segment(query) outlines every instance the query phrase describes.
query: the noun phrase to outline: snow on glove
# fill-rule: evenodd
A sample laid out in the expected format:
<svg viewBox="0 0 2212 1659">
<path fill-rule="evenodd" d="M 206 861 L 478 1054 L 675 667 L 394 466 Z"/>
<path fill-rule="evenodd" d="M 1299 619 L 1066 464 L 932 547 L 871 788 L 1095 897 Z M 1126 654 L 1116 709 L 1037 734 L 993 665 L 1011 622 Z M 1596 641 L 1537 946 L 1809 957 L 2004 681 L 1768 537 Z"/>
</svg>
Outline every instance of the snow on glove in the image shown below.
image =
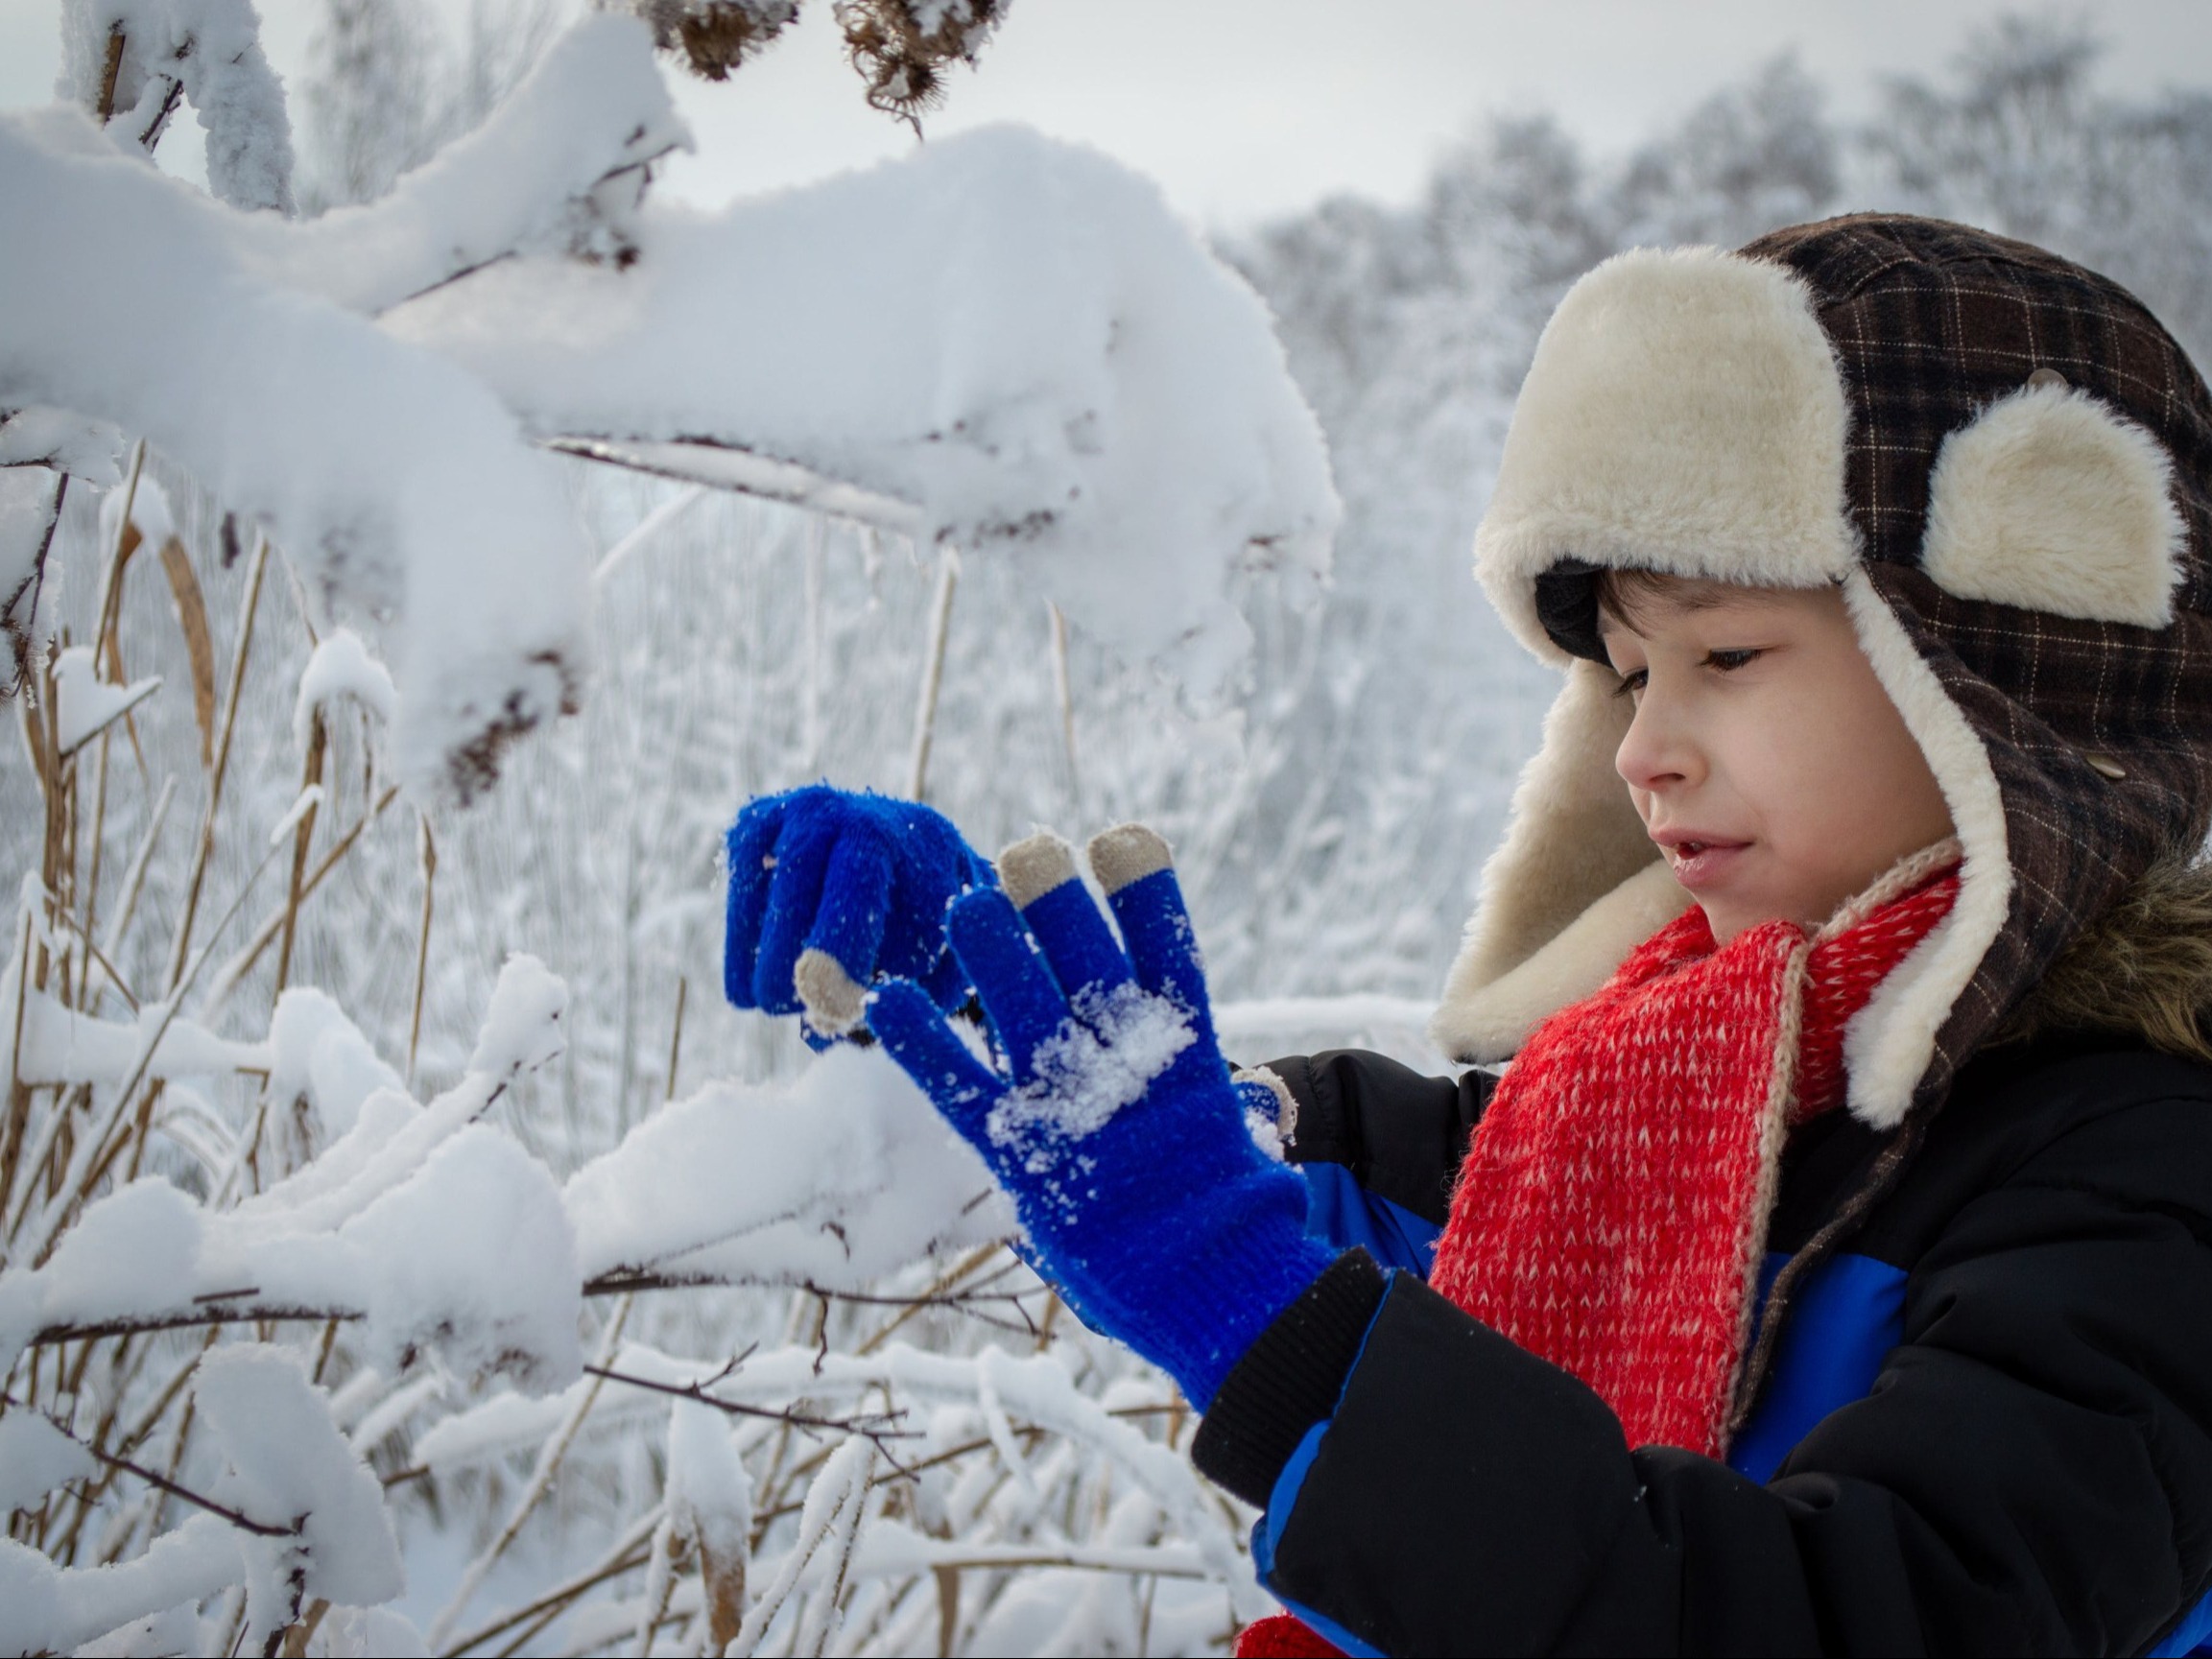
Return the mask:
<svg viewBox="0 0 2212 1659">
<path fill-rule="evenodd" d="M 948 933 L 997 1039 L 998 1065 L 979 1061 L 918 985 L 892 980 L 870 1000 L 870 1024 L 881 1043 L 985 1159 L 1014 1202 L 1035 1259 L 1084 1319 L 1167 1369 L 1201 1410 L 1251 1340 L 1332 1262 L 1332 1253 L 1305 1234 L 1306 1182 L 1258 1148 L 1247 1124 L 1247 1103 L 1216 1047 L 1196 944 L 1165 843 L 1148 828 L 1127 824 L 1094 839 L 1088 854 L 1127 944 L 1119 945 L 1080 880 L 1066 843 L 1043 835 L 1011 847 L 999 865 L 1006 890 L 974 890 L 953 904 Z"/>
<path fill-rule="evenodd" d="M 963 890 L 995 885 L 994 873 L 943 816 L 916 802 L 814 785 L 749 801 L 727 834 L 729 879 L 724 964 L 725 993 L 733 1005 L 779 1014 L 803 1011 L 810 1032 L 835 1038 L 860 1024 L 867 986 L 883 976 L 918 981 L 938 1007 L 957 1007 L 966 997 L 966 981 L 945 942 L 945 907 Z"/>
</svg>

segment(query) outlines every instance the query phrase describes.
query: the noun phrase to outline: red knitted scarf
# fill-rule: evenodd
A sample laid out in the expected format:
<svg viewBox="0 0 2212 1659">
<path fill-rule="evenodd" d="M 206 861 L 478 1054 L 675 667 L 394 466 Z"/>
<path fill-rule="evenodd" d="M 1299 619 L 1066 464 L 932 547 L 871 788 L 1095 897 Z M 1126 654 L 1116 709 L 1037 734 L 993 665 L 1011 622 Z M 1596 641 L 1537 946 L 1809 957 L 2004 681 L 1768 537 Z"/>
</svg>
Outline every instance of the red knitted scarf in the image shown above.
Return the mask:
<svg viewBox="0 0 2212 1659">
<path fill-rule="evenodd" d="M 1702 911 L 1694 907 L 1637 949 L 1596 995 L 1551 1017 L 1531 1035 L 1490 1099 L 1465 1157 L 1429 1283 L 1520 1346 L 1576 1374 L 1612 1406 L 1631 1446 L 1665 1444 L 1721 1457 L 1749 1323 L 1780 1149 L 1789 1128 L 1843 1102 L 1844 1029 L 1884 980 L 1948 912 L 1958 893 L 1955 841 L 1908 860 L 1814 935 L 1786 920 L 1759 925 L 1718 949 Z M 1253 1624 L 1237 1646 L 1241 1655 L 1335 1652 L 1286 1615 Z"/>
</svg>

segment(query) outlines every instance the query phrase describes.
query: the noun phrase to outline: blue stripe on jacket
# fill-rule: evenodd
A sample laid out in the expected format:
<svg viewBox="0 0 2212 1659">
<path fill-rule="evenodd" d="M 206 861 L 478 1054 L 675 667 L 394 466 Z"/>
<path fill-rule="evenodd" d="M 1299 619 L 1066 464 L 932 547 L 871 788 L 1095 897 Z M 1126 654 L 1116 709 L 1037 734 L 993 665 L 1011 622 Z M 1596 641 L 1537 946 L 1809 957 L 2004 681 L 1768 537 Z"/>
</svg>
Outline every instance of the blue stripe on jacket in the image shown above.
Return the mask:
<svg viewBox="0 0 2212 1659">
<path fill-rule="evenodd" d="M 1832 1412 L 1868 1395 L 1887 1357 L 1902 1339 L 1906 1272 L 1871 1257 L 1840 1252 L 1814 1270 L 1796 1292 L 1763 1397 L 1730 1448 L 1727 1464 L 1752 1481 L 1765 1484 L 1806 1434 Z M 1341 1249 L 1361 1245 L 1382 1266 L 1427 1279 L 1442 1230 L 1394 1202 L 1364 1190 L 1343 1164 L 1317 1163 L 1298 1166 L 1309 1187 L 1308 1233 Z M 1283 1470 L 1254 1535 L 1254 1560 L 1264 1583 L 1272 1570 L 1274 1551 L 1327 1429 L 1327 1421 L 1314 1426 Z M 2212 1595 L 2205 1597 L 2150 1651 L 2152 1658 L 2212 1653 Z M 1299 1618 L 1352 1654 L 1375 1651 L 1326 1619 L 1293 1604 Z M 1761 1310 L 1788 1254 L 1774 1251 L 1762 1264 L 1757 1301 Z"/>
</svg>

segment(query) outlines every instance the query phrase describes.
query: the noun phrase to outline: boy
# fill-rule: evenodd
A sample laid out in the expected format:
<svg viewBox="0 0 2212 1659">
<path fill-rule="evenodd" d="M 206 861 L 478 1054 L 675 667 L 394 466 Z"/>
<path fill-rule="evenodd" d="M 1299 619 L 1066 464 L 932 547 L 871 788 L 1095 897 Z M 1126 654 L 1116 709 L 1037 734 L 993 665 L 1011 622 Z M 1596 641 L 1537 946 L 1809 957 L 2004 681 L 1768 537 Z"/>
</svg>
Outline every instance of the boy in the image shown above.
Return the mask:
<svg viewBox="0 0 2212 1659">
<path fill-rule="evenodd" d="M 1233 1083 L 1214 1046 L 1189 929 L 1158 838 L 1126 825 L 1091 845 L 1118 944 L 1050 837 L 957 869 L 914 808 L 814 791 L 749 808 L 732 834 L 730 994 L 773 1007 L 812 984 L 827 1023 L 866 1010 L 867 1022 L 1015 1197 L 1035 1257 L 1086 1318 L 1169 1368 L 1205 1413 L 1193 1458 L 1263 1510 L 1254 1558 L 1295 1614 L 1247 1632 L 1247 1652 L 1354 1651 L 2189 1651 L 2212 1625 L 2212 1065 L 2205 880 L 2191 865 L 2212 820 L 2212 398 L 2156 320 L 2113 284 L 2038 249 L 1939 222 L 1866 215 L 1772 233 L 1741 249 L 1624 254 L 1575 285 L 1538 344 L 1476 550 L 1486 589 L 1527 645 L 1568 671 L 1433 1028 L 1456 1059 L 1513 1065 L 1436 1081 L 1357 1053 L 1285 1059 Z M 997 1039 L 987 1066 L 942 1018 L 972 985 Z M 1302 1181 L 1257 1150 L 1241 1113 L 1264 1100 Z M 961 889 L 945 935 L 888 924 Z"/>
</svg>

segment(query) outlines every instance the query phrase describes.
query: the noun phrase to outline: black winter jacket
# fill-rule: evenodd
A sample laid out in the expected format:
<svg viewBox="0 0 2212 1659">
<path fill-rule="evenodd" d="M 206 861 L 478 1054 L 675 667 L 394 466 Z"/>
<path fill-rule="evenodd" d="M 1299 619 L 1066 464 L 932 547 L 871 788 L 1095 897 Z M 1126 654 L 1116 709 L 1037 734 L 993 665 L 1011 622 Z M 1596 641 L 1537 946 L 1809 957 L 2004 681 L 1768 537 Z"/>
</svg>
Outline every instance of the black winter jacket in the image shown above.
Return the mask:
<svg viewBox="0 0 2212 1659">
<path fill-rule="evenodd" d="M 1836 1111 L 1799 1129 L 1785 1151 L 1771 1260 L 1806 1256 L 1764 1307 L 1748 1412 L 1726 1464 L 1669 1448 L 1629 1448 L 1609 1409 L 1577 1379 L 1510 1343 L 1424 1286 L 1396 1238 L 1433 1239 L 1489 1079 L 1431 1080 L 1376 1055 L 1345 1051 L 1272 1063 L 1298 1104 L 1292 1157 L 1347 1173 L 1382 1221 L 1401 1271 L 1354 1247 L 1265 1332 L 1222 1386 L 1193 1450 L 1203 1472 L 1267 1511 L 1254 1536 L 1263 1579 L 1296 1612 L 1354 1651 L 1392 1653 L 2120 1653 L 2190 1651 L 2212 1628 L 2212 1069 L 2116 1039 L 2064 1038 L 1994 1051 L 1970 1063 L 1899 1174 L 1895 1143 Z"/>
</svg>

